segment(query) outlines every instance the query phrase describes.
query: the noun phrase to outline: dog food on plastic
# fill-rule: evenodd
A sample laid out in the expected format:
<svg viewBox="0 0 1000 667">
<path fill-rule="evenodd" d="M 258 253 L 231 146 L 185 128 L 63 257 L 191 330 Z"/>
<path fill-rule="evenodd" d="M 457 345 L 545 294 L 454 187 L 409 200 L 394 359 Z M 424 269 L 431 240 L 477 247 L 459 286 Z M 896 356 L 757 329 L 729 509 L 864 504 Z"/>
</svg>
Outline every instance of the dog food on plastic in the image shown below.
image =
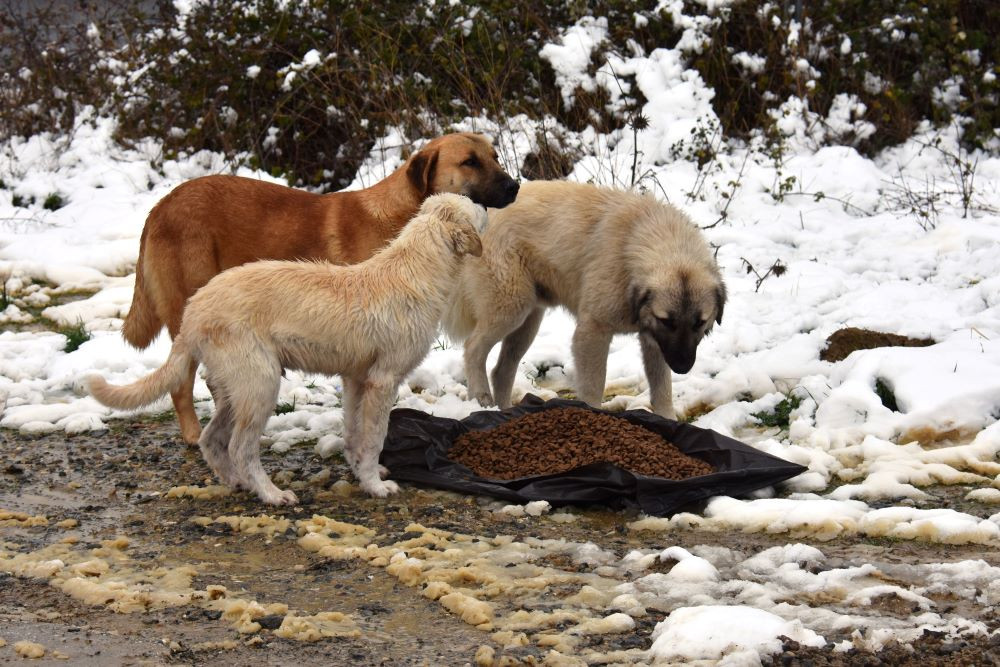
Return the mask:
<svg viewBox="0 0 1000 667">
<path fill-rule="evenodd" d="M 467 432 L 460 436 L 449 451 L 448 458 L 466 466 L 482 478 L 507 479 L 561 473 L 590 463 L 607 462 L 617 465 L 635 474 L 678 480 L 713 473 L 715 468 L 706 462 L 687 455 L 655 433 L 620 418 L 579 408 L 558 408 L 521 416 L 489 430 Z"/>
</svg>

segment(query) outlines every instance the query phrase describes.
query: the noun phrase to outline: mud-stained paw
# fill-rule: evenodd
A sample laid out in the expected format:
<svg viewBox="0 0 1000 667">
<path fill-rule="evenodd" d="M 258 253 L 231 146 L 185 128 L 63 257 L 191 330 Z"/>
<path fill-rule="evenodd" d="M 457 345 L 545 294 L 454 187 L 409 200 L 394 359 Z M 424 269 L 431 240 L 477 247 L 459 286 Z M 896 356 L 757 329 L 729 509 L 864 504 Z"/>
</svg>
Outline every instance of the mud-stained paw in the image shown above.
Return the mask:
<svg viewBox="0 0 1000 667">
<path fill-rule="evenodd" d="M 496 404 L 492 395 L 490 392 L 486 391 L 487 392 L 477 392 L 471 397 L 478 402 L 483 407 L 494 407 Z"/>
<path fill-rule="evenodd" d="M 361 487 L 365 492 L 374 497 L 382 498 L 399 492 L 399 487 L 397 483 L 389 480 L 379 480 L 375 481 L 361 481 Z"/>
</svg>

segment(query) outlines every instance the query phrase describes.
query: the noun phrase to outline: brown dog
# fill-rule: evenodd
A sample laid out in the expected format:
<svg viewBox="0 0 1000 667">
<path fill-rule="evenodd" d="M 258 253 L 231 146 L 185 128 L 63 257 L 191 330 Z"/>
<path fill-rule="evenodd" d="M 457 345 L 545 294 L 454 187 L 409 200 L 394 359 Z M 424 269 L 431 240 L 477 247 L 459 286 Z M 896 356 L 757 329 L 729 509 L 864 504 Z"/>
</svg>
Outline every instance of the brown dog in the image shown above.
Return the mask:
<svg viewBox="0 0 1000 667">
<path fill-rule="evenodd" d="M 147 348 L 164 324 L 173 339 L 179 333 L 186 300 L 222 270 L 258 260 L 322 259 L 338 264 L 355 264 L 368 258 L 394 238 L 429 195 L 448 192 L 465 195 L 483 206 L 501 208 L 514 201 L 519 186 L 498 164 L 495 150 L 485 137 L 467 132 L 436 137 L 385 179 L 367 189 L 321 195 L 246 178 L 218 175 L 198 178 L 180 185 L 165 197 L 150 211 L 141 238 L 133 300 L 122 331 L 124 338 L 136 348 Z M 193 386 L 198 362 L 192 362 L 183 383 L 170 392 L 185 443 L 197 444 L 201 429 L 193 405 Z"/>
</svg>

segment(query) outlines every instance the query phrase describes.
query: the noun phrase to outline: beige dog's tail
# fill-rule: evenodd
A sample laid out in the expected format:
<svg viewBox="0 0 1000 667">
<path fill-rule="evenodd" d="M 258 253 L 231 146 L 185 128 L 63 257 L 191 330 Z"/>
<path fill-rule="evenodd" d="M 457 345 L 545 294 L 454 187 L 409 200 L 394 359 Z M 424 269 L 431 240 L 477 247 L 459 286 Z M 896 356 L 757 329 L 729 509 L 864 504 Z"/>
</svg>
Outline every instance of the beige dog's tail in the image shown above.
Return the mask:
<svg viewBox="0 0 1000 667">
<path fill-rule="evenodd" d="M 86 383 L 89 393 L 105 406 L 127 410 L 145 406 L 178 387 L 184 380 L 193 357 L 182 343 L 175 342 L 166 363 L 154 372 L 132 384 L 121 386 L 108 384 L 102 376 L 94 375 L 87 378 Z"/>
<path fill-rule="evenodd" d="M 145 234 L 144 230 L 140 245 L 139 257 L 136 267 L 136 276 L 132 302 L 122 329 L 122 335 L 128 343 L 139 349 L 143 349 L 149 346 L 158 333 L 163 324 L 154 309 L 150 299 L 146 292 L 146 287 L 144 279 L 144 258 Z"/>
</svg>

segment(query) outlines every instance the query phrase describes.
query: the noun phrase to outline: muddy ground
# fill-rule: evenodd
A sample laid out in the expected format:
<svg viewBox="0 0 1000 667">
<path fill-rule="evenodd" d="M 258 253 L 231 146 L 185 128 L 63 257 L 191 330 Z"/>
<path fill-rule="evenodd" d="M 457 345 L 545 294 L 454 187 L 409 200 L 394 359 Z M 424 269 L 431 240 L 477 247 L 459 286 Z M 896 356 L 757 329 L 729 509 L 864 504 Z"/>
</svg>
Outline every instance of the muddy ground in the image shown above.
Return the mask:
<svg viewBox="0 0 1000 667">
<path fill-rule="evenodd" d="M 487 510 L 491 499 L 466 497 L 405 485 L 400 495 L 381 501 L 353 493 L 341 499 L 327 491 L 331 482 L 351 478 L 341 458 L 319 459 L 307 445 L 282 455 L 264 454 L 264 465 L 273 475 L 280 470 L 301 501 L 297 508 L 267 509 L 245 493 L 207 500 L 165 498 L 165 492 L 175 485 L 212 483 L 197 451 L 181 444 L 172 418 L 112 423 L 108 432 L 69 436 L 62 433 L 31 437 L 8 431 L 0 432 L 0 509 L 22 517 L 0 522 L 0 544 L 10 552 L 31 552 L 64 540 L 75 550 L 99 549 L 104 541 L 126 536 L 129 562 L 155 567 L 192 566 L 196 572 L 190 587 L 224 586 L 228 594 L 267 603 L 280 601 L 301 615 L 335 610 L 351 617 L 359 635 L 301 642 L 275 635 L 282 614 L 262 618 L 257 632 L 241 632 L 206 605 L 184 604 L 118 614 L 99 601 L 91 605 L 51 585 L 45 577 L 0 575 L 0 662 L 27 664 L 13 646 L 25 640 L 42 644 L 47 654 L 31 663 L 66 664 L 270 664 L 465 665 L 487 655 L 486 645 L 510 663 L 541 664 L 550 649 L 534 645 L 503 649 L 485 631 L 467 623 L 378 566 L 358 559 L 330 560 L 299 547 L 294 527 L 271 534 L 249 534 L 215 522 L 199 526 L 192 518 L 262 514 L 304 521 L 317 513 L 344 523 L 368 526 L 388 540 L 401 541 L 412 535 L 411 524 L 477 536 L 511 535 L 518 540 L 536 537 L 595 543 L 622 556 L 632 549 L 715 544 L 751 552 L 792 541 L 785 536 L 675 532 L 668 534 L 632 533 L 625 525 L 635 514 L 590 508 L 572 508 L 578 519 L 566 524 L 550 517 L 515 517 Z M 880 656 L 854 651 L 846 654 L 787 645 L 774 664 L 954 664 L 959 665 L 1000 664 L 1000 647 L 986 638 L 952 642 L 931 634 L 915 644 L 915 652 L 896 647 Z M 861 538 L 815 543 L 833 563 L 889 565 L 980 558 L 1000 566 L 1000 555 L 992 548 Z M 591 649 L 636 660 L 663 614 L 654 612 L 639 620 L 634 631 L 590 638 Z M 983 514 L 983 509 L 956 506 L 967 489 L 931 488 L 936 504 Z M 553 556 L 548 565 L 571 572 L 582 568 Z M 992 631 L 1000 625 L 1000 618 L 991 613 L 983 620 Z M 33 526 L 23 516 L 46 517 Z M 906 617 L 914 610 L 902 607 L 897 613 Z"/>
</svg>

